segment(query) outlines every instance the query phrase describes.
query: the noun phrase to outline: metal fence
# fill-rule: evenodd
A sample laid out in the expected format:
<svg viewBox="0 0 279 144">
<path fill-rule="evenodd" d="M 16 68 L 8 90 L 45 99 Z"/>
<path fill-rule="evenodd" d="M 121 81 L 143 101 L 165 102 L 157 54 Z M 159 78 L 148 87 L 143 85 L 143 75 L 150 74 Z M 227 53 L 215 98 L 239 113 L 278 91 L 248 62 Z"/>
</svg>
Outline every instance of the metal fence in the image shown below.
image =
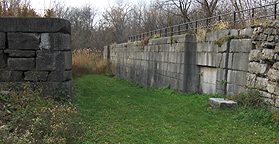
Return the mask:
<svg viewBox="0 0 279 144">
<path fill-rule="evenodd" d="M 198 29 L 214 27 L 215 26 L 221 21 L 227 23 L 227 25 L 231 28 L 239 28 L 248 27 L 252 24 L 263 18 L 270 19 L 276 19 L 279 14 L 278 13 L 278 6 L 279 2 L 276 2 L 276 3 L 253 8 L 224 14 L 206 18 L 190 22 L 180 24 L 171 26 L 164 28 L 151 31 L 135 35 L 129 37 L 129 41 L 136 41 L 145 39 L 147 37 L 154 37 L 154 35 L 157 35 L 161 37 L 165 37 L 175 35 L 179 35 L 189 33 L 197 33 Z"/>
</svg>

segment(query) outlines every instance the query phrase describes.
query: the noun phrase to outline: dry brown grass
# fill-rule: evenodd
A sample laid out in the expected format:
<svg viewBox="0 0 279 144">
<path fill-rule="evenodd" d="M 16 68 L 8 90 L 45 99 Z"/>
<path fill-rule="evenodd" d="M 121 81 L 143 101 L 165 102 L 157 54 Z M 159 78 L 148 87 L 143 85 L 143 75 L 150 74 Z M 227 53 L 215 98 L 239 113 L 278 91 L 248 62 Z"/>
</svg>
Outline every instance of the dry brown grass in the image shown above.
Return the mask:
<svg viewBox="0 0 279 144">
<path fill-rule="evenodd" d="M 100 74 L 105 73 L 105 72 L 110 70 L 110 65 L 109 61 L 105 60 L 102 59 L 102 55 L 101 51 L 94 50 L 90 49 L 82 49 L 78 50 L 74 50 L 72 54 L 72 59 L 73 73 L 73 77 L 78 77 L 90 74 Z"/>
<path fill-rule="evenodd" d="M 221 20 L 220 21 L 216 21 L 214 26 L 211 28 L 213 32 L 214 31 L 218 31 L 231 28 L 229 23 L 227 22 L 225 22 Z"/>
<path fill-rule="evenodd" d="M 208 29 L 206 28 L 202 28 L 204 29 L 197 29 L 197 36 L 196 34 L 197 39 L 196 40 L 197 42 L 201 42 L 206 41 L 206 34 L 208 31 Z"/>
</svg>

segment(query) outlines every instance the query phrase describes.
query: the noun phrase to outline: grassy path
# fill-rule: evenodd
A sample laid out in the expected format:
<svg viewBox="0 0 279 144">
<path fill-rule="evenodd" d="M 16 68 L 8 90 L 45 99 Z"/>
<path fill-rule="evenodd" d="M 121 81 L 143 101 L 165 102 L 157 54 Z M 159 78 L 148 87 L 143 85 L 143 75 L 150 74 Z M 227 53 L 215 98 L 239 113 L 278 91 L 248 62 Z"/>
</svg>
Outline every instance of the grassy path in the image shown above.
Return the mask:
<svg viewBox="0 0 279 144">
<path fill-rule="evenodd" d="M 83 111 L 85 122 L 86 120 L 87 134 L 88 138 L 83 141 L 83 143 L 150 143 L 242 143 L 279 143 L 279 134 L 277 130 L 265 121 L 265 117 L 270 117 L 268 115 L 260 117 L 266 113 L 258 110 L 254 112 L 251 110 L 248 114 L 242 109 L 226 110 L 214 109 L 208 108 L 208 100 L 212 95 L 185 94 L 181 94 L 173 90 L 165 89 L 144 88 L 117 78 L 112 78 L 101 76 L 91 76 L 80 77 L 74 81 L 77 88 L 76 101 Z"/>
</svg>

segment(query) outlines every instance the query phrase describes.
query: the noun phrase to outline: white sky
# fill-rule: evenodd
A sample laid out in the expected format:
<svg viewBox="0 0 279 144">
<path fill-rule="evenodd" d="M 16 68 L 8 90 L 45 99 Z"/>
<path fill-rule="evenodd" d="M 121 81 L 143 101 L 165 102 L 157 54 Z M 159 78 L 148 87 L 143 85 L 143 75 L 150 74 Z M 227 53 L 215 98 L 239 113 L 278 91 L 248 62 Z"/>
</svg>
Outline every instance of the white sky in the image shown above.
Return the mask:
<svg viewBox="0 0 279 144">
<path fill-rule="evenodd" d="M 81 7 L 86 4 L 90 4 L 92 7 L 97 8 L 98 8 L 99 11 L 103 11 L 106 8 L 110 6 L 108 5 L 113 5 L 113 3 L 115 3 L 120 0 L 30 0 L 32 8 L 36 9 L 36 11 L 41 12 L 45 9 L 46 9 L 50 8 L 51 4 L 52 6 L 55 1 L 57 2 L 58 1 L 65 4 L 66 6 L 71 7 Z M 121 0 L 128 3 L 131 3 L 135 4 L 139 1 L 151 1 L 149 0 Z"/>
</svg>

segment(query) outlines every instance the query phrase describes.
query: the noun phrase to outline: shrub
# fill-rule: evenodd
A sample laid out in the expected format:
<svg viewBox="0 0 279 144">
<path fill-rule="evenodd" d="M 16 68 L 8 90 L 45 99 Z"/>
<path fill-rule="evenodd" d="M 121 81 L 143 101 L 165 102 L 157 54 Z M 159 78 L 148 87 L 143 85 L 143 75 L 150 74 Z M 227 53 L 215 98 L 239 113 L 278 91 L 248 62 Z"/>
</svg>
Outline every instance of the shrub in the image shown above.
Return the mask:
<svg viewBox="0 0 279 144">
<path fill-rule="evenodd" d="M 0 17 L 41 17 L 38 15 L 37 14 L 34 9 L 30 8 L 30 6 L 24 4 L 24 5 L 21 4 L 17 2 L 10 2 L 6 3 L 5 1 L 1 1 L 0 4 Z"/>
<path fill-rule="evenodd" d="M 240 93 L 233 96 L 232 95 L 232 100 L 236 101 L 240 105 L 246 107 L 255 107 L 259 108 L 263 106 L 264 101 L 260 92 L 255 90 L 248 90 L 250 91 L 242 92 Z"/>
<path fill-rule="evenodd" d="M 100 51 L 88 49 L 79 49 L 81 50 L 77 50 L 73 51 L 72 56 L 73 75 L 73 77 L 79 77 L 90 74 L 100 74 L 110 71 L 110 65 L 109 61 L 105 60 L 102 59 L 102 54 Z"/>
<path fill-rule="evenodd" d="M 0 97 L 0 104 L 2 105 L 1 114 L 0 114 L 2 118 L 0 122 L 1 127 L 0 130 L 0 143 L 73 143 L 82 137 L 83 133 L 83 129 L 81 121 L 81 116 L 77 108 L 73 106 L 66 103 L 56 102 L 54 100 L 50 99 L 43 98 L 39 96 L 41 91 L 32 91 L 27 85 L 22 91 L 10 90 L 6 95 L 2 94 Z"/>
</svg>

